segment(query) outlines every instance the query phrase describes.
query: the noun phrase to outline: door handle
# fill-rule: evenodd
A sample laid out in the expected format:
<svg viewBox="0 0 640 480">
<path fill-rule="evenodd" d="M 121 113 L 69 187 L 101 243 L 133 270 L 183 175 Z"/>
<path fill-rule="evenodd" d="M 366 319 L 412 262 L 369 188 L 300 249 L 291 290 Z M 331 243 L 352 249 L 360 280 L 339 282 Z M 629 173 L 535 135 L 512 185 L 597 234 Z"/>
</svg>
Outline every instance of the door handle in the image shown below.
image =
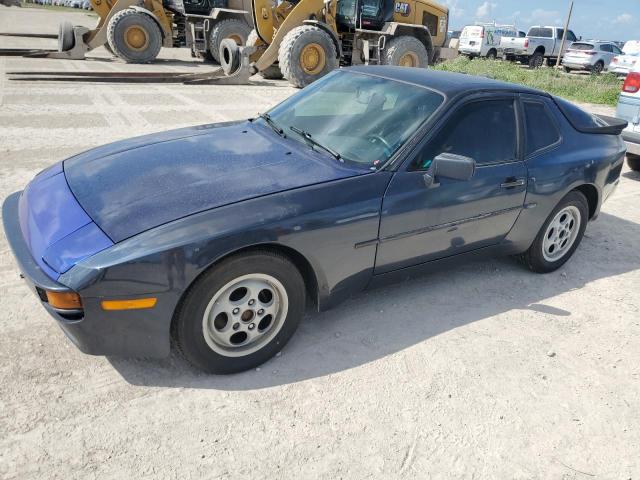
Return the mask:
<svg viewBox="0 0 640 480">
<path fill-rule="evenodd" d="M 504 189 L 508 189 L 523 186 L 525 185 L 525 179 L 522 178 L 518 179 L 511 177 L 513 178 L 507 178 L 505 182 L 500 185 L 500 187 Z"/>
</svg>

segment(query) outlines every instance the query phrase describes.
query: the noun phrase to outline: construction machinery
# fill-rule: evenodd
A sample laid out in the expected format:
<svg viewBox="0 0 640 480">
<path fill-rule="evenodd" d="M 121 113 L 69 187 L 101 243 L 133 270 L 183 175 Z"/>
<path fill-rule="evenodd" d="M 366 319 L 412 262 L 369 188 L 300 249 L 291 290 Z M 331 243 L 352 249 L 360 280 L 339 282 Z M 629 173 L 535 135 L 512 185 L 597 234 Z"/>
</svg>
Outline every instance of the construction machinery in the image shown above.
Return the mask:
<svg viewBox="0 0 640 480">
<path fill-rule="evenodd" d="M 128 78 L 135 81 L 236 84 L 248 83 L 251 76 L 258 73 L 267 78 L 286 78 L 293 86 L 304 87 L 339 66 L 366 64 L 396 65 L 410 67 L 426 67 L 441 57 L 447 57 L 447 49 L 443 48 L 446 41 L 449 9 L 431 0 L 252 0 L 248 11 L 233 8 L 234 12 L 250 12 L 254 29 L 248 36 L 244 47 L 234 36 L 218 36 L 219 49 L 217 57 L 223 70 L 195 75 L 151 73 L 103 75 L 99 72 L 60 73 L 60 78 L 90 81 L 124 81 Z M 67 30 L 61 31 L 59 39 L 62 52 L 72 54 L 74 48 L 95 47 L 109 39 L 109 44 L 119 56 L 123 52 L 122 42 L 116 41 L 115 19 L 141 18 L 145 15 L 163 28 L 165 42 L 169 32 L 178 30 L 169 30 L 169 23 L 161 23 L 162 13 L 166 22 L 170 21 L 167 11 L 176 12 L 183 0 L 166 0 L 163 6 L 159 0 L 144 0 L 145 8 L 133 3 L 137 0 L 116 0 L 114 6 L 104 12 L 97 28 L 86 33 L 79 27 L 73 27 L 74 45 Z M 142 22 L 134 24 L 124 23 L 119 31 L 129 44 L 141 49 L 147 48 L 149 37 L 140 33 L 138 27 Z M 31 72 L 31 79 L 39 75 L 41 80 L 53 80 L 58 72 Z M 191 38 L 197 54 L 201 49 L 192 32 Z M 13 72 L 21 78 L 25 80 L 29 72 Z M 175 26 L 177 14 L 171 13 L 171 21 Z M 154 24 L 145 19 L 148 29 Z M 90 0 L 97 4 L 108 0 Z M 184 14 L 187 20 L 194 14 Z M 136 59 L 135 50 L 130 55 Z M 216 23 L 213 29 L 224 23 Z"/>
<path fill-rule="evenodd" d="M 217 61 L 222 39 L 229 39 L 239 45 L 244 45 L 251 30 L 251 0 L 89 0 L 99 19 L 94 29 L 73 25 L 69 22 L 60 23 L 57 51 L 32 51 L 17 52 L 33 56 L 69 59 L 84 59 L 87 52 L 98 47 L 103 46 L 128 63 L 150 63 L 156 58 L 162 47 L 190 47 L 193 56 Z M 6 34 L 18 37 L 22 34 Z M 50 36 L 40 35 L 46 39 Z"/>
</svg>

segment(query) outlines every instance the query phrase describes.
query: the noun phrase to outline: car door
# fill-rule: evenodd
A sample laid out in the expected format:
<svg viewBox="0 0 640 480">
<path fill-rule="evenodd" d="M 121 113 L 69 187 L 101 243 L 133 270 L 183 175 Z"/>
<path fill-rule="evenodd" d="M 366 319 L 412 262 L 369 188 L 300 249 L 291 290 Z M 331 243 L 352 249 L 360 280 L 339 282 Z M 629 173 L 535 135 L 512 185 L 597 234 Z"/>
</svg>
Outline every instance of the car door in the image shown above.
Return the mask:
<svg viewBox="0 0 640 480">
<path fill-rule="evenodd" d="M 440 128 L 432 132 L 394 174 L 383 200 L 375 273 L 382 273 L 465 252 L 499 243 L 511 229 L 524 203 L 527 177 L 525 164 L 522 159 L 521 123 L 519 113 L 519 103 L 513 94 L 472 96 L 457 107 L 440 123 Z M 426 186 L 425 177 L 434 158 L 441 153 L 452 153 L 474 158 L 477 167 L 471 180 L 462 181 L 436 177 L 434 185 Z"/>
</svg>

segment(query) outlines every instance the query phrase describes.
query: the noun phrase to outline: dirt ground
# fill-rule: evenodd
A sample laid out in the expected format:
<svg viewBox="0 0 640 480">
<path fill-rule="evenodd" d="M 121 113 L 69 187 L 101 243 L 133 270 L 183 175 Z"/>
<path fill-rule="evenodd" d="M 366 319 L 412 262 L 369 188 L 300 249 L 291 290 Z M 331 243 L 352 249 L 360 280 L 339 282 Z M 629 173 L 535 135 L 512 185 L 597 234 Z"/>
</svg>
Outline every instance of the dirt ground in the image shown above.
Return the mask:
<svg viewBox="0 0 640 480">
<path fill-rule="evenodd" d="M 625 168 L 619 188 L 587 233 L 574 258 L 561 271 L 546 275 L 533 275 L 510 259 L 484 260 L 401 284 L 364 293 L 330 311 L 308 314 L 295 337 L 279 356 L 257 370 L 233 376 L 205 376 L 175 356 L 159 361 L 90 357 L 77 352 L 21 280 L 3 234 L 0 239 L 0 479 L 249 478 L 334 479 L 407 478 L 639 479 L 640 471 L 640 176 Z M 295 92 L 282 81 L 243 87 L 27 83 L 8 81 L 7 70 L 65 69 L 71 71 L 132 68 L 114 61 L 100 48 L 92 60 L 81 62 L 0 57 L 0 199 L 21 188 L 42 168 L 82 150 L 121 138 L 186 125 L 249 117 Z M 0 31 L 56 31 L 60 13 L 0 7 Z M 204 64 L 193 66 L 185 52 L 167 51 L 159 64 L 142 67 L 148 70 L 208 69 Z M 2 47 L 52 42 L 0 37 Z M 85 13 L 63 15 L 77 24 L 93 21 Z"/>
</svg>

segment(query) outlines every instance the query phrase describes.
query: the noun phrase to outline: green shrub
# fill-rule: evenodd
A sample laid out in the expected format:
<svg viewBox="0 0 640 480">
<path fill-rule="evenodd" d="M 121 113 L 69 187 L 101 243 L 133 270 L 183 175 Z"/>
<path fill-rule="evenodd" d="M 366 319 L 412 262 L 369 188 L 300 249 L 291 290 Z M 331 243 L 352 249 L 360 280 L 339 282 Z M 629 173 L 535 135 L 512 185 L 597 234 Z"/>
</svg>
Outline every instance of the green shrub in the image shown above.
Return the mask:
<svg viewBox="0 0 640 480">
<path fill-rule="evenodd" d="M 542 68 L 535 70 L 524 68 L 518 64 L 504 61 L 496 61 L 480 59 L 471 60 L 465 57 L 459 57 L 435 65 L 433 69 L 488 77 L 493 79 L 520 84 L 545 91 L 574 101 L 615 106 L 621 89 L 621 82 L 614 74 L 586 75 L 566 74 L 556 68 Z"/>
</svg>

